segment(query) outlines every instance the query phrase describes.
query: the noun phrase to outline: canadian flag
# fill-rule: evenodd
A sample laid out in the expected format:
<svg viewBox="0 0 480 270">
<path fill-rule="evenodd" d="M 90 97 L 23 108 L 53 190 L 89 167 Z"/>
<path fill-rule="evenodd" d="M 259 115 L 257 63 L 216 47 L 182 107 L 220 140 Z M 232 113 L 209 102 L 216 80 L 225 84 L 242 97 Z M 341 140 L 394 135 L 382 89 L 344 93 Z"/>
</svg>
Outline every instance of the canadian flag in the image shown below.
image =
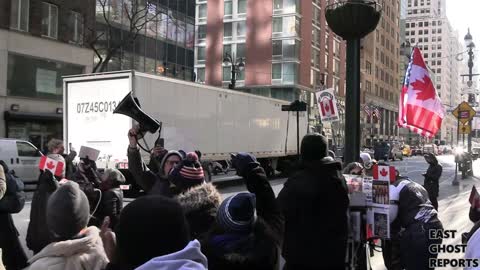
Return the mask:
<svg viewBox="0 0 480 270">
<path fill-rule="evenodd" d="M 335 108 L 332 99 L 324 98 L 323 98 L 320 103 L 321 110 L 324 117 L 329 117 L 333 115 L 336 115 L 335 110 L 334 112 Z"/>
<path fill-rule="evenodd" d="M 394 183 L 396 180 L 396 173 L 395 168 L 396 167 L 392 166 L 374 165 L 373 170 L 373 179 L 376 180 L 380 180 L 389 181 L 389 183 Z"/>
<path fill-rule="evenodd" d="M 473 186 L 472 189 L 470 196 L 469 201 L 472 207 L 472 208 L 479 209 L 480 209 L 480 196 L 475 186 Z"/>
<path fill-rule="evenodd" d="M 408 129 L 425 137 L 433 138 L 441 127 L 442 121 L 445 115 L 445 110 L 432 82 L 429 75 L 429 72 L 426 66 L 421 53 L 418 47 L 414 47 L 409 65 L 406 72 L 404 85 L 402 88 L 399 103 L 399 110 L 398 125 Z"/>
<path fill-rule="evenodd" d="M 43 171 L 48 170 L 50 171 L 56 176 L 62 177 L 64 165 L 64 163 L 60 161 L 57 161 L 46 156 L 44 156 L 40 159 L 39 168 L 39 169 Z"/>
</svg>

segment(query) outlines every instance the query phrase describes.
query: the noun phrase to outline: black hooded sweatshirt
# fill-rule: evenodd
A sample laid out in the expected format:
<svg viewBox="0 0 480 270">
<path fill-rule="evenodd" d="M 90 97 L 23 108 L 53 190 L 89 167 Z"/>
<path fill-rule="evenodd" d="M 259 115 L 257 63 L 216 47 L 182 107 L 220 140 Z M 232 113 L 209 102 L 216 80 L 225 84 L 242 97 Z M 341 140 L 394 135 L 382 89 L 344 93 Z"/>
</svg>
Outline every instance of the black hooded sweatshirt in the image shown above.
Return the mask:
<svg viewBox="0 0 480 270">
<path fill-rule="evenodd" d="M 324 159 L 303 164 L 302 169 L 288 179 L 278 197 L 285 219 L 285 232 L 282 252 L 288 266 L 292 266 L 296 269 L 344 269 L 348 229 L 347 218 L 347 210 L 349 205 L 348 192 L 344 177 L 341 173 L 341 166 L 339 162 Z"/>
<path fill-rule="evenodd" d="M 53 192 L 57 189 L 59 185 L 52 173 L 47 170 L 39 175 L 38 187 L 33 196 L 31 205 L 30 220 L 27 231 L 26 242 L 28 248 L 32 250 L 35 254 L 41 251 L 46 246 L 52 242 L 51 235 L 47 228 L 46 217 L 47 202 Z"/>
<path fill-rule="evenodd" d="M 442 167 L 438 162 L 437 158 L 433 154 L 429 153 L 428 156 L 430 157 L 431 161 L 429 164 L 429 166 L 425 175 L 424 183 L 424 187 L 427 191 L 429 195 L 429 196 L 438 197 L 439 189 L 439 180 L 442 174 L 443 169 Z"/>
</svg>

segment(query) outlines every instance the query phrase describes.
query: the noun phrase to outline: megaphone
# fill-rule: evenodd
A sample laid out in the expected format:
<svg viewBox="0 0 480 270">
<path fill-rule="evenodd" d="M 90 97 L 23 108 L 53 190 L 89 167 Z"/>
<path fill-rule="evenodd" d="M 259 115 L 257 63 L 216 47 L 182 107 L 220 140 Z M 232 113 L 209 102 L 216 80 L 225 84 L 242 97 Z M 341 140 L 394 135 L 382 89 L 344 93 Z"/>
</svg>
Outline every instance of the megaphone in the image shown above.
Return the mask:
<svg viewBox="0 0 480 270">
<path fill-rule="evenodd" d="M 126 95 L 118 105 L 113 112 L 115 114 L 122 114 L 128 116 L 138 122 L 140 126 L 140 134 L 147 131 L 151 133 L 155 133 L 159 128 L 161 126 L 160 122 L 154 119 L 144 112 L 141 108 L 139 103 L 137 99 L 133 97 L 133 93 L 131 92 Z"/>
</svg>

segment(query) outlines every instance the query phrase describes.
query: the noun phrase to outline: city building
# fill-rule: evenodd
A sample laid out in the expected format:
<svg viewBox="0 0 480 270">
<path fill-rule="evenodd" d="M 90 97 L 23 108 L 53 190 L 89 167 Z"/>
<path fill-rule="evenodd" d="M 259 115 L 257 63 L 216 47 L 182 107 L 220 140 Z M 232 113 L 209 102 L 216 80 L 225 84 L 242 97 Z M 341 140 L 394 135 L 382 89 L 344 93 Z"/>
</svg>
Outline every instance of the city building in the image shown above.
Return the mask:
<svg viewBox="0 0 480 270">
<path fill-rule="evenodd" d="M 62 97 L 63 91 L 62 76 L 90 72 L 92 68 L 93 51 L 87 47 L 84 25 L 95 20 L 94 13 L 95 4 L 93 0 L 77 1 L 69 1 L 51 0 L 47 1 L 33 0 L 6 0 L 0 2 L 0 133 L 0 137 L 16 138 L 29 140 L 39 148 L 44 148 L 48 140 L 53 137 L 62 138 L 63 134 L 62 123 Z M 31 150 L 25 147 L 25 151 Z"/>
<path fill-rule="evenodd" d="M 416 45 L 422 51 L 425 62 L 435 74 L 435 81 L 432 81 L 447 111 L 440 130 L 435 139 L 437 143 L 453 143 L 456 139 L 456 129 L 457 121 L 450 112 L 459 104 L 461 87 L 460 66 L 462 64 L 457 58 L 457 54 L 464 51 L 460 43 L 458 34 L 452 27 L 446 15 L 446 0 L 408 0 L 407 5 L 407 13 L 405 38 L 413 45 Z"/>
<path fill-rule="evenodd" d="M 400 53 L 400 13 L 401 9 L 400 0 L 386 1 L 382 0 L 377 2 L 382 6 L 382 17 L 376 29 L 362 40 L 361 61 L 361 94 L 363 109 L 367 104 L 370 109 L 362 110 L 361 125 L 362 123 L 362 143 L 366 146 L 373 146 L 375 142 L 382 141 L 401 141 L 399 134 L 399 129 L 397 124 L 398 114 L 398 103 L 400 91 L 399 73 Z M 373 107 L 378 110 L 378 117 L 371 113 Z"/>
<path fill-rule="evenodd" d="M 236 77 L 235 89 L 264 96 L 291 101 L 299 98 L 308 101 L 311 109 L 309 113 L 312 124 L 318 126 L 318 131 L 323 130 L 333 143 L 337 143 L 335 137 L 344 138 L 340 134 L 333 136 L 331 125 L 322 125 L 315 116 L 316 110 L 313 93 L 316 88 L 333 87 L 340 98 L 340 108 L 343 103 L 342 98 L 345 91 L 345 43 L 328 28 L 325 17 L 326 0 L 305 1 L 295 0 L 267 0 L 263 1 L 231 0 L 197 0 L 196 7 L 195 69 L 197 82 L 227 88 L 231 82 L 232 66 L 231 61 L 235 63 Z"/>
<path fill-rule="evenodd" d="M 104 71 L 111 71 L 133 69 L 138 71 L 167 76 L 189 81 L 193 81 L 195 76 L 193 71 L 195 24 L 195 0 L 96 0 L 96 23 L 94 27 L 99 38 L 95 47 L 100 56 L 105 59 L 107 49 L 118 45 L 119 49 L 114 54 Z M 137 32 L 132 25 L 140 29 L 134 39 L 128 36 Z M 95 56 L 95 64 L 99 63 L 99 57 Z M 138 5 L 132 5 L 133 1 Z"/>
</svg>

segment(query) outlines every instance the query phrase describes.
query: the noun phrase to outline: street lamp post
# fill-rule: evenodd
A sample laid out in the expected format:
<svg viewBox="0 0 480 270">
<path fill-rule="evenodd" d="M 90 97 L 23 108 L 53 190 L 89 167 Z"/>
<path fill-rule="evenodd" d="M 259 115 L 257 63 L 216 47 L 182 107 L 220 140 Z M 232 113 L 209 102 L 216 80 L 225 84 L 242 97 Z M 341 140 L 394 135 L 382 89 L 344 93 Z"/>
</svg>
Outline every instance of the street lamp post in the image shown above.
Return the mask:
<svg viewBox="0 0 480 270">
<path fill-rule="evenodd" d="M 468 28 L 468 33 L 466 34 L 464 38 L 465 44 L 468 50 L 468 57 L 469 55 L 468 63 L 469 73 L 461 76 L 466 77 L 468 77 L 467 86 L 470 87 L 473 85 L 473 78 L 474 76 L 478 76 L 480 74 L 473 74 L 473 70 L 474 62 L 473 64 L 474 54 L 473 50 L 475 47 L 475 43 L 474 45 L 472 34 L 471 36 L 470 31 Z M 476 102 L 475 93 L 469 93 L 468 96 L 468 103 L 474 107 Z M 472 136 L 471 132 L 468 136 L 468 152 L 471 153 L 472 143 Z M 471 126 L 472 125 L 472 121 L 470 119 L 469 125 Z"/>
<path fill-rule="evenodd" d="M 235 89 L 236 82 L 236 78 L 237 74 L 244 70 L 245 64 L 245 59 L 242 57 L 237 59 L 237 58 L 233 56 L 228 53 L 225 53 L 225 57 L 224 57 L 223 61 L 225 65 L 231 64 L 231 82 L 229 85 L 229 89 Z"/>
<path fill-rule="evenodd" d="M 347 41 L 347 67 L 345 109 L 345 130 L 345 142 L 344 146 L 345 152 L 344 162 L 347 163 L 353 162 L 358 160 L 360 153 L 360 140 L 361 136 L 360 117 L 360 45 L 360 40 L 376 28 L 381 16 L 381 8 L 376 1 L 368 0 L 338 0 L 326 7 L 325 16 L 329 26 L 332 31 Z"/>
</svg>

